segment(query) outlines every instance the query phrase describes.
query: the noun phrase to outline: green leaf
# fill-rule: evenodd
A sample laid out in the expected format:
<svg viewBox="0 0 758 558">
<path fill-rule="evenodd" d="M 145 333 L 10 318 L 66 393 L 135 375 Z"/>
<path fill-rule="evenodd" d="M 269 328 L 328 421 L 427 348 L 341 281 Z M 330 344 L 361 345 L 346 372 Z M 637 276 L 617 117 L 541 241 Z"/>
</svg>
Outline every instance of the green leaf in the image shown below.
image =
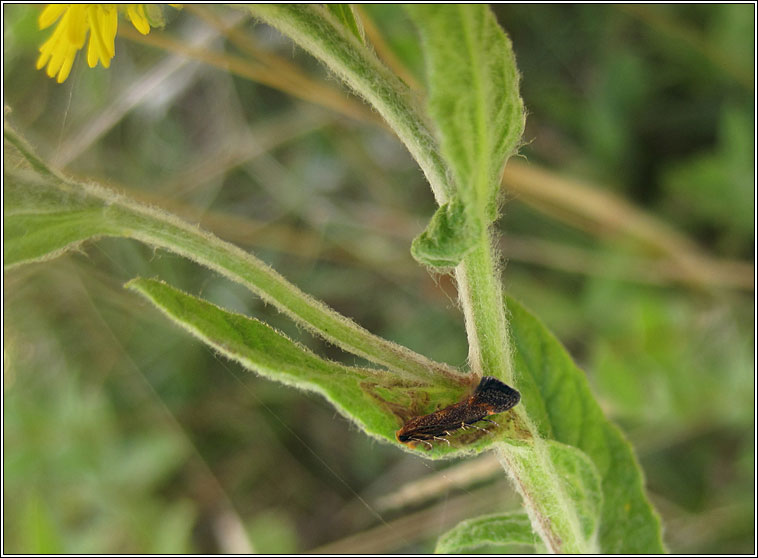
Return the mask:
<svg viewBox="0 0 758 558">
<path fill-rule="evenodd" d="M 414 258 L 421 263 L 429 266 L 440 267 L 453 267 L 458 265 L 467 252 L 471 250 L 479 239 L 476 228 L 470 224 L 466 214 L 465 207 L 458 198 L 454 198 L 451 202 L 444 204 L 438 208 L 426 229 L 412 243 L 411 252 Z"/>
<path fill-rule="evenodd" d="M 534 545 L 538 543 L 538 539 L 532 529 L 528 516 L 524 513 L 506 513 L 479 517 L 463 521 L 439 538 L 434 552 L 440 554 L 460 553 L 466 550 L 488 545 Z"/>
<path fill-rule="evenodd" d="M 228 311 L 178 290 L 161 281 L 139 278 L 128 282 L 126 287 L 141 294 L 157 307 L 176 324 L 227 357 L 238 362 L 248 369 L 266 377 L 294 387 L 319 393 L 347 417 L 355 421 L 364 431 L 376 437 L 394 441 L 394 433 L 400 423 L 398 417 L 391 410 L 393 406 L 409 405 L 414 388 L 410 386 L 392 390 L 388 384 L 392 381 L 403 384 L 383 371 L 350 367 L 324 360 L 269 326 L 257 320 Z"/>
<path fill-rule="evenodd" d="M 424 48 L 428 80 L 428 111 L 437 129 L 442 155 L 452 172 L 459 196 L 486 225 L 497 217 L 497 196 L 500 190 L 500 181 L 505 162 L 519 144 L 526 120 L 518 89 L 519 77 L 510 41 L 487 6 L 466 4 L 448 5 L 417 4 L 406 7 L 419 30 Z"/>
<path fill-rule="evenodd" d="M 561 487 L 570 501 L 575 505 L 580 532 L 590 547 L 594 546 L 599 524 L 603 497 L 600 476 L 594 464 L 586 454 L 576 448 L 553 441 L 549 441 L 549 455 L 553 466 L 560 476 L 562 483 Z"/>
<path fill-rule="evenodd" d="M 59 175 L 47 167 L 16 132 L 6 126 L 4 148 L 6 163 L 4 167 L 4 265 L 6 270 L 25 263 L 47 260 L 77 248 L 83 241 L 104 236 L 131 237 L 152 246 L 166 249 L 190 259 L 242 284 L 317 334 L 348 351 L 388 367 L 402 377 L 459 387 L 468 384 L 468 379 L 448 366 L 434 362 L 405 348 L 373 335 L 358 325 L 302 292 L 264 263 L 248 253 L 163 211 L 136 202 L 111 190 L 92 183 L 80 183 Z"/>
<path fill-rule="evenodd" d="M 365 44 L 364 30 L 353 8 L 350 4 L 326 4 L 327 10 L 333 14 L 340 22 L 344 26 L 363 43 Z"/>
<path fill-rule="evenodd" d="M 591 391 L 584 373 L 576 366 L 560 343 L 537 319 L 511 298 L 505 301 L 510 320 L 516 385 L 522 394 L 521 404 L 532 422 L 537 425 L 540 436 L 551 441 L 551 462 L 559 474 L 574 468 L 574 475 L 583 475 L 585 488 L 571 498 L 579 498 L 578 515 L 586 533 L 593 519 L 580 510 L 589 510 L 600 500 L 585 489 L 591 486 L 590 473 L 579 471 L 577 457 L 569 455 L 565 450 L 555 450 L 555 442 L 580 450 L 592 462 L 602 483 L 602 503 L 598 539 L 601 552 L 637 554 L 664 552 L 660 521 L 645 494 L 643 473 L 631 446 L 617 427 L 605 418 Z"/>
</svg>

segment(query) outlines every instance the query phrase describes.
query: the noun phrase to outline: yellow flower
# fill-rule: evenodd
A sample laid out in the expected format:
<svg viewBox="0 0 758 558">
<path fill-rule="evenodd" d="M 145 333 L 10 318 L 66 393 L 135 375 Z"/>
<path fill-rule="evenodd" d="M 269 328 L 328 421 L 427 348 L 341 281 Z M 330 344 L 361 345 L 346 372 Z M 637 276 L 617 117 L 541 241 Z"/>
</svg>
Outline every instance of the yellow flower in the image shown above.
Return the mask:
<svg viewBox="0 0 758 558">
<path fill-rule="evenodd" d="M 38 21 L 40 29 L 45 29 L 60 19 L 52 35 L 40 48 L 40 54 L 36 67 L 40 69 L 47 66 L 46 72 L 49 77 L 57 76 L 57 82 L 62 83 L 68 76 L 77 53 L 84 46 L 88 32 L 91 33 L 87 53 L 87 62 L 90 67 L 95 67 L 99 61 L 107 69 L 115 52 L 115 39 L 118 23 L 118 6 L 114 4 L 49 4 L 41 13 Z M 144 35 L 149 33 L 150 27 L 143 4 L 125 4 L 126 14 L 136 29 Z"/>
</svg>

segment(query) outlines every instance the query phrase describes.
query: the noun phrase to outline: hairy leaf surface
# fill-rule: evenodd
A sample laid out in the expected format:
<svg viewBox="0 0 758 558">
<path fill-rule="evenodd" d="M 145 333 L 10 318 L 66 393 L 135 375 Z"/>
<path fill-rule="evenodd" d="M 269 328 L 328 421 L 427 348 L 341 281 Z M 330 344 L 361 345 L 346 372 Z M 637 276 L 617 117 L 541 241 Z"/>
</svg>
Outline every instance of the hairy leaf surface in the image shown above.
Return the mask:
<svg viewBox="0 0 758 558">
<path fill-rule="evenodd" d="M 471 218 L 480 220 L 485 227 L 496 218 L 496 200 L 500 187 L 500 178 L 506 161 L 520 143 L 525 121 L 523 107 L 519 92 L 519 78 L 510 41 L 487 5 L 417 4 L 406 7 L 421 35 L 427 69 L 428 111 L 436 129 L 442 154 L 454 177 L 456 188 L 462 201 L 472 209 Z"/>
<path fill-rule="evenodd" d="M 643 473 L 631 446 L 617 426 L 606 419 L 592 393 L 584 373 L 575 365 L 565 349 L 541 322 L 511 298 L 506 298 L 506 308 L 510 315 L 510 321 L 516 384 L 522 395 L 522 403 L 531 420 L 537 425 L 541 437 L 581 450 L 592 462 L 600 478 L 602 490 L 602 505 L 599 520 L 598 542 L 603 553 L 659 553 L 664 551 L 661 535 L 660 521 L 645 494 Z M 558 459 L 554 456 L 554 464 L 569 473 L 571 460 Z M 591 518 L 582 519 L 588 526 Z M 586 505 L 577 509 L 589 509 Z"/>
<path fill-rule="evenodd" d="M 533 531 L 528 516 L 524 513 L 507 513 L 483 516 L 463 521 L 439 538 L 434 553 L 442 554 L 461 553 L 465 551 L 487 545 L 528 545 L 533 546 L 537 544 L 538 539 Z"/>
</svg>

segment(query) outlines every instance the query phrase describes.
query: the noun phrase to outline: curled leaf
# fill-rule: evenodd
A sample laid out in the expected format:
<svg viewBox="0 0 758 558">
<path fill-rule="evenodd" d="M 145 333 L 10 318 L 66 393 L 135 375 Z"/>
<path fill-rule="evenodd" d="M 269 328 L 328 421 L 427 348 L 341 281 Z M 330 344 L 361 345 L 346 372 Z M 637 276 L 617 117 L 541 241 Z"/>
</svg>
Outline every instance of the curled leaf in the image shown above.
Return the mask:
<svg viewBox="0 0 758 558">
<path fill-rule="evenodd" d="M 433 216 L 428 226 L 412 243 L 411 252 L 414 258 L 421 263 L 433 267 L 455 267 L 462 259 L 476 244 L 479 238 L 476 227 L 472 225 L 466 208 L 459 198 L 454 199 L 440 206 Z"/>
</svg>

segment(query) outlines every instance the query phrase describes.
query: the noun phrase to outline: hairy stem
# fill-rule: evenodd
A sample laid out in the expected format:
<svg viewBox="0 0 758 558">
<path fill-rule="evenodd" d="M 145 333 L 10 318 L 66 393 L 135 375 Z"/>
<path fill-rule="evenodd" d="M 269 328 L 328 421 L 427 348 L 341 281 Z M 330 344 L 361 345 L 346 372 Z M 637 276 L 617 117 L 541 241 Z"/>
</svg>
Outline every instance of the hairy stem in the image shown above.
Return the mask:
<svg viewBox="0 0 758 558">
<path fill-rule="evenodd" d="M 531 444 L 528 448 L 514 448 L 502 443 L 497 450 L 498 458 L 521 496 L 534 528 L 550 552 L 557 553 L 589 552 L 582 543 L 583 539 L 570 500 L 566 495 L 536 427 L 522 406 L 514 410 L 520 422 L 532 433 Z M 455 271 L 469 342 L 469 362 L 472 370 L 479 375 L 493 375 L 512 382 L 513 369 L 507 320 L 502 302 L 502 288 L 496 263 L 497 257 L 488 236 L 483 235 L 478 244 L 464 259 Z"/>
<path fill-rule="evenodd" d="M 476 247 L 464 257 L 463 261 L 456 267 L 455 272 L 459 293 L 459 298 L 464 315 L 469 344 L 469 363 L 472 371 L 480 375 L 493 375 L 509 381 L 513 379 L 507 323 L 502 302 L 502 289 L 499 278 L 496 273 L 496 255 L 492 253 L 488 236 L 483 235 Z"/>
<path fill-rule="evenodd" d="M 447 176 L 447 169 L 438 152 L 436 143 L 417 108 L 410 89 L 385 66 L 375 55 L 347 30 L 325 9 L 319 5 L 299 4 L 258 4 L 250 7 L 252 14 L 276 28 L 324 63 L 350 87 L 376 109 L 394 131 L 420 166 L 430 184 L 436 200 L 440 205 L 446 202 L 451 191 Z"/>
</svg>

